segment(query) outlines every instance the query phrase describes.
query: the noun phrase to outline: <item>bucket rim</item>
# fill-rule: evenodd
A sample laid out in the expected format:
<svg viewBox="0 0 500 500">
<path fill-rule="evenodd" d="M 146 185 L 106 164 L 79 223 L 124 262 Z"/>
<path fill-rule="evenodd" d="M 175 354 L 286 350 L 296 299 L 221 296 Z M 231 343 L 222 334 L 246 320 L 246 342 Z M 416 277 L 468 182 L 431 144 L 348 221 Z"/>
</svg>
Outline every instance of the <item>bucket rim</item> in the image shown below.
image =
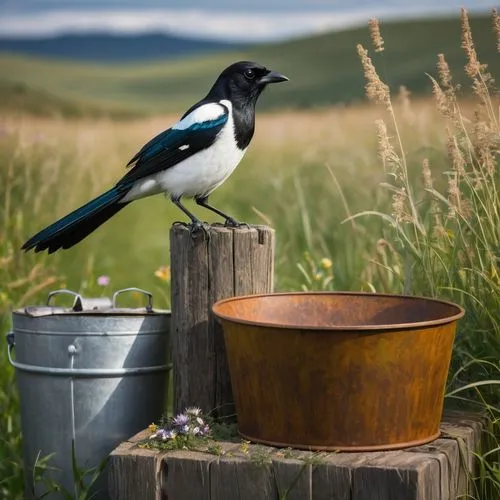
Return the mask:
<svg viewBox="0 0 500 500">
<path fill-rule="evenodd" d="M 31 307 L 35 309 L 43 309 L 47 306 L 27 306 L 11 310 L 11 314 L 17 316 L 34 319 L 56 317 L 91 317 L 96 318 L 100 317 L 127 318 L 135 317 L 150 318 L 154 318 L 170 316 L 172 315 L 171 309 L 154 309 L 151 311 L 147 311 L 144 309 L 130 309 L 128 310 L 124 308 L 79 311 L 65 310 L 50 312 L 43 314 L 30 314 L 26 311 Z"/>
<path fill-rule="evenodd" d="M 234 323 L 254 326 L 287 330 L 338 331 L 373 331 L 371 332 L 424 328 L 452 323 L 457 321 L 465 315 L 465 310 L 459 305 L 450 301 L 422 296 L 415 296 L 399 294 L 342 291 L 340 292 L 318 291 L 308 291 L 304 292 L 295 291 L 291 292 L 282 292 L 272 293 L 250 294 L 232 297 L 217 301 L 212 307 L 213 312 L 217 318 Z M 221 306 L 227 303 L 267 297 L 282 296 L 305 296 L 308 295 L 312 296 L 323 295 L 362 296 L 395 298 L 402 299 L 415 300 L 438 303 L 452 307 L 456 309 L 456 314 L 432 320 L 407 323 L 379 324 L 375 325 L 339 325 L 327 326 L 302 324 L 300 325 L 291 323 L 285 324 L 275 323 L 267 321 L 252 321 L 247 319 L 243 319 L 221 313 L 220 310 Z"/>
</svg>

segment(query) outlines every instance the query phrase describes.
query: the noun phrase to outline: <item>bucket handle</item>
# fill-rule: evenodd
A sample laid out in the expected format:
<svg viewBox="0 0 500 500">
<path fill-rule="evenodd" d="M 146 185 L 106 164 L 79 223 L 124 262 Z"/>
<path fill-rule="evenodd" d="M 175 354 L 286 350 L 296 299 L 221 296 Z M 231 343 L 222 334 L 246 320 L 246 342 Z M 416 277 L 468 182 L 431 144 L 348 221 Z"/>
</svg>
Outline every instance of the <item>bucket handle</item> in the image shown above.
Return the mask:
<svg viewBox="0 0 500 500">
<path fill-rule="evenodd" d="M 112 299 L 112 307 L 116 309 L 116 302 L 119 295 L 126 292 L 136 292 L 141 293 L 147 296 L 148 301 L 146 307 L 147 312 L 153 312 L 153 297 L 152 293 L 142 289 L 134 287 L 130 287 L 128 288 L 120 289 L 113 294 Z"/>
<path fill-rule="evenodd" d="M 15 336 L 14 332 L 9 332 L 6 337 L 7 341 L 8 357 L 10 364 L 19 370 L 27 372 L 58 376 L 83 377 L 98 377 L 102 378 L 135 375 L 158 372 L 166 372 L 172 370 L 172 363 L 143 367 L 121 368 L 110 369 L 96 368 L 56 368 L 30 365 L 16 361 L 11 355 L 15 347 Z"/>
<path fill-rule="evenodd" d="M 72 309 L 75 311 L 83 311 L 82 297 L 79 293 L 66 289 L 59 289 L 49 292 L 47 298 L 47 306 L 50 306 L 51 298 L 57 295 L 66 294 L 71 295 L 75 298 Z"/>
</svg>

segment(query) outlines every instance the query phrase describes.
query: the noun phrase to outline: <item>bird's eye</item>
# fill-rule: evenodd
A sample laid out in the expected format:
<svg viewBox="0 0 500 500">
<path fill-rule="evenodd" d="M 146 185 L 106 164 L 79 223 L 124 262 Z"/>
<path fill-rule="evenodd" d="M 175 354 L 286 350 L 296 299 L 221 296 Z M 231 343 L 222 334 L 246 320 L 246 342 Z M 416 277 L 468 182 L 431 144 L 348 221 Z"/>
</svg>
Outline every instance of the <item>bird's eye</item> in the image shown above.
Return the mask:
<svg viewBox="0 0 500 500">
<path fill-rule="evenodd" d="M 255 72 L 251 69 L 247 69 L 244 71 L 244 75 L 247 79 L 251 80 L 255 78 Z"/>
</svg>

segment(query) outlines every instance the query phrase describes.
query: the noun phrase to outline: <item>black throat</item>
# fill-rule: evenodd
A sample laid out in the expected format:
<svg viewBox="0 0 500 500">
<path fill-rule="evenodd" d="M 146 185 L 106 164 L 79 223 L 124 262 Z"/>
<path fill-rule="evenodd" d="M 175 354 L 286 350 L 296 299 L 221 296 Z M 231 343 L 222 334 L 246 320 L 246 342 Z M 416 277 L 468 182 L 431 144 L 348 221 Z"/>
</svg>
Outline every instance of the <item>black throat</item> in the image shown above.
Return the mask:
<svg viewBox="0 0 500 500">
<path fill-rule="evenodd" d="M 254 134 L 255 124 L 255 103 L 248 105 L 244 105 L 242 106 L 232 102 L 233 107 L 232 114 L 233 114 L 235 138 L 237 145 L 240 150 L 243 150 L 247 148 Z"/>
<path fill-rule="evenodd" d="M 241 151 L 247 148 L 253 136 L 255 127 L 255 108 L 257 100 L 262 90 L 261 88 L 256 90 L 249 95 L 245 95 L 237 89 L 219 83 L 213 87 L 205 99 L 212 102 L 215 101 L 227 100 L 231 102 L 232 106 L 232 114 L 234 122 L 234 130 L 237 146 Z"/>
</svg>

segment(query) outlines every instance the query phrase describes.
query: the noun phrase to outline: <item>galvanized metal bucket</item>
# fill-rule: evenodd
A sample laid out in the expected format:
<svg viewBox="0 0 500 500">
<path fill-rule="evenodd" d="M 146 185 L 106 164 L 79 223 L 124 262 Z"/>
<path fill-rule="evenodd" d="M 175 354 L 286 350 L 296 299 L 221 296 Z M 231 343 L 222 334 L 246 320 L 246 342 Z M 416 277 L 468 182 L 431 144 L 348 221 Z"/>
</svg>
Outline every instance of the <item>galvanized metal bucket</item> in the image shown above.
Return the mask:
<svg viewBox="0 0 500 500">
<path fill-rule="evenodd" d="M 58 470 L 48 472 L 52 479 L 70 492 L 74 492 L 73 453 L 79 468 L 89 469 L 100 464 L 117 445 L 159 418 L 165 408 L 167 388 L 167 373 L 171 369 L 169 347 L 170 331 L 170 311 L 155 311 L 152 307 L 152 294 L 139 289 L 133 288 L 116 291 L 112 298 L 86 299 L 69 290 L 57 290 L 49 294 L 46 306 L 25 308 L 13 311 L 13 331 L 7 336 L 9 361 L 16 369 L 16 377 L 20 395 L 27 499 L 41 495 L 47 489 L 41 483 L 33 490 L 32 471 L 36 460 L 53 453 L 48 465 Z M 131 291 L 145 294 L 148 300 L 145 309 L 117 308 L 117 299 L 120 294 Z M 62 294 L 75 296 L 72 308 L 56 307 L 52 305 L 53 296 Z M 93 491 L 97 492 L 97 499 L 108 499 L 105 472 L 97 482 Z M 61 498 L 58 494 L 44 498 Z"/>
</svg>

